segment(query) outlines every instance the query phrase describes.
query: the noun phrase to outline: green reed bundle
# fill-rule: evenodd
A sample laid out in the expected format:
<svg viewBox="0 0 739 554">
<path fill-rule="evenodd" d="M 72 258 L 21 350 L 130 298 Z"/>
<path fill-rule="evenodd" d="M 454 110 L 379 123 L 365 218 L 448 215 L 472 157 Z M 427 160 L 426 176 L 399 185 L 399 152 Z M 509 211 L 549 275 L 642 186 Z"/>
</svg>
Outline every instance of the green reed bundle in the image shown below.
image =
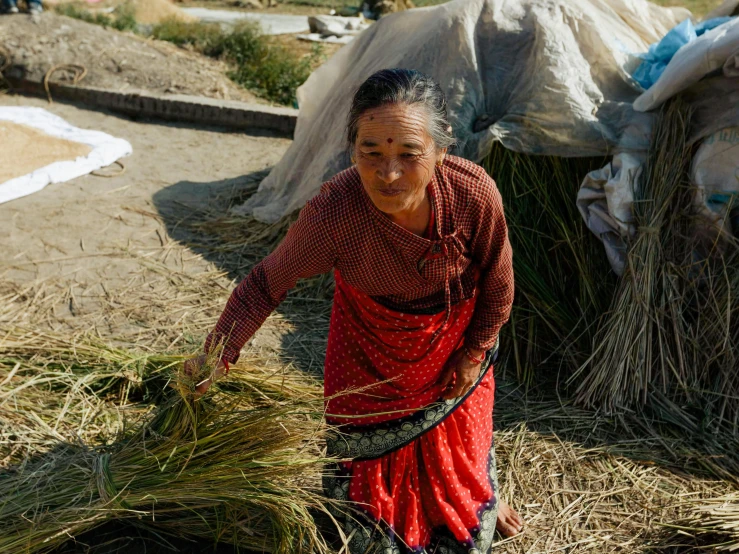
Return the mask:
<svg viewBox="0 0 739 554">
<path fill-rule="evenodd" d="M 47 552 L 109 520 L 121 520 L 162 535 L 203 538 L 268 552 L 322 552 L 328 550 L 316 527 L 311 511 L 324 505 L 317 491 L 321 465 L 320 446 L 321 428 L 316 415 L 321 414 L 320 393 L 271 401 L 253 381 L 210 392 L 203 398 L 194 398 L 194 385 L 212 372 L 212 362 L 198 375 L 184 376 L 178 367 L 170 367 L 166 373 L 172 388 L 159 408 L 111 445 L 94 447 L 59 441 L 55 446 L 0 475 L 0 552 Z M 279 391 L 279 382 L 265 390 Z M 20 397 L 28 388 L 16 392 Z"/>
<path fill-rule="evenodd" d="M 19 398 L 23 390 L 47 390 L 51 392 L 65 392 L 73 388 L 109 400 L 116 400 L 122 404 L 141 400 L 154 402 L 161 396 L 164 385 L 172 378 L 173 371 L 189 356 L 181 354 L 155 354 L 110 345 L 91 335 L 69 336 L 9 326 L 0 326 L 0 368 L 1 398 Z M 253 398 L 261 397 L 276 400 L 282 397 L 289 398 L 321 399 L 320 385 L 305 375 L 274 370 L 264 367 L 262 360 L 242 358 L 238 367 L 222 385 L 232 390 L 248 390 Z"/>
<path fill-rule="evenodd" d="M 531 383 L 536 377 L 535 369 L 579 366 L 588 357 L 597 321 L 607 307 L 616 282 L 602 245 L 587 228 L 576 206 L 577 193 L 583 179 L 588 172 L 603 165 L 605 160 L 597 158 L 570 159 L 522 154 L 508 150 L 496 143 L 482 165 L 495 180 L 503 199 L 512 247 L 516 285 L 516 297 L 510 323 L 502 331 L 511 338 L 505 343 L 512 352 L 519 379 Z"/>
<path fill-rule="evenodd" d="M 21 463 L 27 457 L 53 447 L 61 441 L 81 440 L 90 445 L 108 444 L 135 421 L 145 416 L 162 400 L 173 371 L 181 364 L 186 356 L 173 354 L 153 354 L 108 345 L 94 337 L 82 335 L 72 337 L 14 327 L 0 327 L 2 333 L 0 363 L 0 467 Z M 302 374 L 282 368 L 267 368 L 261 360 L 243 358 L 228 378 L 219 383 L 221 390 L 236 395 L 247 405 L 272 403 L 320 402 L 322 395 L 321 385 Z"/>
</svg>

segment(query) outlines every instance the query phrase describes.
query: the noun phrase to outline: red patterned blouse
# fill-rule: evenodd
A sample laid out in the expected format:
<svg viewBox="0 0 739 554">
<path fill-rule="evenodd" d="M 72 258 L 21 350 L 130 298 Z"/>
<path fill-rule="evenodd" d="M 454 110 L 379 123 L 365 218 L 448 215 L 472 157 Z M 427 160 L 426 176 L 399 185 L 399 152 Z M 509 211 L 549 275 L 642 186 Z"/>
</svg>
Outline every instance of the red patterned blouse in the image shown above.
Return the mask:
<svg viewBox="0 0 739 554">
<path fill-rule="evenodd" d="M 434 220 L 431 239 L 419 236 L 394 223 L 374 206 L 363 188 L 356 167 L 348 168 L 323 185 L 319 194 L 309 201 L 277 249 L 258 264 L 233 292 L 214 330 L 206 339 L 206 352 L 222 339 L 224 344 L 223 360 L 233 363 L 238 359 L 241 348 L 285 297 L 297 280 L 338 269 L 345 281 L 389 308 L 408 313 L 439 313 L 459 301 L 479 294 L 473 318 L 465 334 L 465 342 L 469 347 L 486 350 L 494 345 L 500 329 L 510 316 L 514 287 L 511 249 L 500 195 L 494 182 L 480 166 L 461 158 L 447 155 L 442 167 L 437 167 L 429 186 Z"/>
</svg>

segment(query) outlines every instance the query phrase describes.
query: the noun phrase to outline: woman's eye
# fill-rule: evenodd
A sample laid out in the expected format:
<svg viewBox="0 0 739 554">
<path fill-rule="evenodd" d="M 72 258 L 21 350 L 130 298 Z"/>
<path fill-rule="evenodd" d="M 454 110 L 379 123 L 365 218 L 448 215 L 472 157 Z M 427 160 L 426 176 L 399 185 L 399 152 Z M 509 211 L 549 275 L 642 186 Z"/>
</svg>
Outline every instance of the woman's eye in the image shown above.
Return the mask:
<svg viewBox="0 0 739 554">
<path fill-rule="evenodd" d="M 364 154 L 369 157 L 373 157 L 375 158 L 380 156 L 381 154 L 378 152 L 369 152 Z"/>
<path fill-rule="evenodd" d="M 414 159 L 418 156 L 416 154 L 410 153 L 404 153 L 400 155 L 405 159 Z"/>
</svg>

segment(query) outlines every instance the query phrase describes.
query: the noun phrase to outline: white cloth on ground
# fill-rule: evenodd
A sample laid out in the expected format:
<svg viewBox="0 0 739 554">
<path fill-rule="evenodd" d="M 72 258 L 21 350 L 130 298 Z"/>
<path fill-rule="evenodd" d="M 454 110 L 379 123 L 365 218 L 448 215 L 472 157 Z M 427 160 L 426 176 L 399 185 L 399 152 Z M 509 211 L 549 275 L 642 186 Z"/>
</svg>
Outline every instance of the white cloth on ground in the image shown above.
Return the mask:
<svg viewBox="0 0 739 554">
<path fill-rule="evenodd" d="M 41 190 L 49 184 L 64 182 L 110 165 L 119 159 L 132 153 L 132 146 L 128 141 L 97 131 L 81 129 L 73 126 L 60 117 L 53 114 L 42 108 L 28 107 L 0 107 L 0 119 L 36 128 L 51 136 L 81 143 L 93 148 L 87 156 L 79 157 L 75 160 L 59 161 L 37 169 L 25 175 L 0 183 L 0 203 L 26 196 Z"/>
</svg>

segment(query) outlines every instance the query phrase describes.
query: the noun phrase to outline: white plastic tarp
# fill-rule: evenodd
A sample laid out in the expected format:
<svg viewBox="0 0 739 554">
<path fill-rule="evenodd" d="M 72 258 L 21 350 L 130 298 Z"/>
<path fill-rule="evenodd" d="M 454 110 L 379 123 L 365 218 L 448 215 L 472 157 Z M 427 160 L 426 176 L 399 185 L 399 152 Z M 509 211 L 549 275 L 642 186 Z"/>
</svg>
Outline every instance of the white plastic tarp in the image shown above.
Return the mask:
<svg viewBox="0 0 739 554">
<path fill-rule="evenodd" d="M 634 111 L 631 104 L 641 91 L 629 75 L 640 61 L 634 54 L 644 51 L 690 13 L 681 8 L 662 8 L 643 0 L 456 0 L 439 6 L 405 11 L 382 18 L 319 68 L 298 91 L 300 111 L 293 144 L 246 204 L 238 210 L 270 223 L 303 206 L 320 188 L 321 183 L 349 165 L 345 139 L 346 118 L 354 91 L 371 73 L 384 68 L 399 67 L 417 69 L 436 78 L 447 95 L 454 132 L 460 143 L 456 153 L 479 162 L 497 139 L 510 149 L 527 153 L 572 156 L 604 155 L 618 149 L 638 151 L 647 149 L 652 117 Z"/>
<path fill-rule="evenodd" d="M 31 194 L 41 190 L 49 184 L 63 182 L 84 175 L 113 163 L 119 159 L 132 153 L 132 145 L 127 141 L 99 131 L 80 129 L 71 125 L 63 119 L 41 108 L 29 107 L 0 107 L 0 119 L 37 128 L 47 134 L 56 137 L 85 144 L 92 148 L 89 154 L 73 160 L 59 161 L 37 169 L 25 175 L 0 183 L 0 203 L 5 202 Z"/>
<path fill-rule="evenodd" d="M 722 129 L 706 138 L 699 147 L 693 159 L 691 176 L 697 190 L 696 200 L 697 208 L 710 228 L 736 236 L 739 235 L 739 126 Z M 729 223 L 729 228 L 725 228 L 725 222 Z"/>
</svg>

